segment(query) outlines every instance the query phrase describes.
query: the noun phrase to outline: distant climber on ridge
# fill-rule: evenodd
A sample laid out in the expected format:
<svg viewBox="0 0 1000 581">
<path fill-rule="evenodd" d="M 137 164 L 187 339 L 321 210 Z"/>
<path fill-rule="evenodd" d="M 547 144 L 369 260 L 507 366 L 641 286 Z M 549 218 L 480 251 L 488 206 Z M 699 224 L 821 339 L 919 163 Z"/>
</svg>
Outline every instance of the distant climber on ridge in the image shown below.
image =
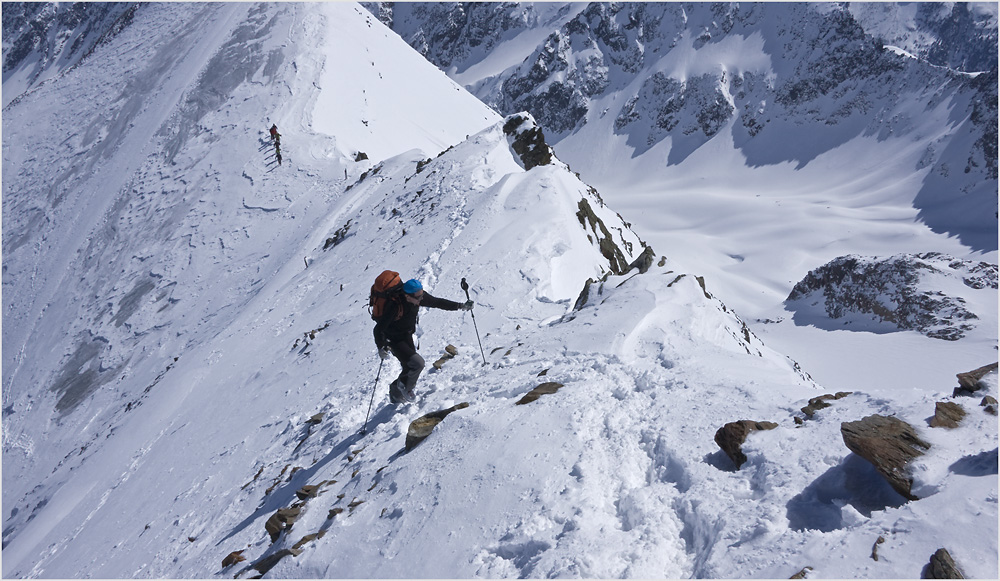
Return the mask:
<svg viewBox="0 0 1000 581">
<path fill-rule="evenodd" d="M 277 129 L 276 124 L 272 124 L 270 130 L 270 135 L 272 139 L 276 144 L 280 144 L 280 134 Z"/>
<path fill-rule="evenodd" d="M 402 369 L 397 379 L 392 382 L 389 388 L 390 402 L 394 404 L 411 402 L 415 400 L 414 388 L 418 378 L 424 367 L 425 361 L 417 352 L 413 339 L 419 315 L 419 306 L 452 311 L 459 310 L 471 311 L 474 305 L 472 300 L 461 303 L 435 297 L 424 291 L 421 283 L 413 278 L 402 284 L 397 272 L 385 271 L 377 278 L 371 294 L 372 317 L 376 322 L 373 333 L 380 357 L 384 360 L 392 355 L 400 362 Z"/>
</svg>

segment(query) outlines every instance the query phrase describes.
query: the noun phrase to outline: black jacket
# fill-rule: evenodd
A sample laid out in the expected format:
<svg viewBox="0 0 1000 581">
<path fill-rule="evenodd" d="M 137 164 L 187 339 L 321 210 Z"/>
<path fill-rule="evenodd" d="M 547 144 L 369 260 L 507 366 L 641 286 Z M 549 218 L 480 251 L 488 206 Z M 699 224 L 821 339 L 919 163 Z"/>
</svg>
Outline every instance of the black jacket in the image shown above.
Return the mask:
<svg viewBox="0 0 1000 581">
<path fill-rule="evenodd" d="M 421 298 L 416 300 L 412 295 L 404 294 L 402 304 L 403 312 L 401 317 L 393 322 L 390 316 L 376 323 L 373 332 L 375 341 L 378 348 L 386 347 L 390 344 L 405 340 L 412 340 L 412 336 L 415 331 L 419 316 L 419 307 L 434 308 L 451 311 L 459 310 L 463 305 L 460 303 L 435 297 L 423 290 Z"/>
</svg>

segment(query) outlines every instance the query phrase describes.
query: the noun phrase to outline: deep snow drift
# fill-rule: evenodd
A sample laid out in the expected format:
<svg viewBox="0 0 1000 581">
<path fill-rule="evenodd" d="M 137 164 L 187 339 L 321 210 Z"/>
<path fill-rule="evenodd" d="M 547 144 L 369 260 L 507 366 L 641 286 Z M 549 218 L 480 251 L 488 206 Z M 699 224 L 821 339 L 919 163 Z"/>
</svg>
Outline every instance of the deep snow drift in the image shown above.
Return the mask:
<svg viewBox="0 0 1000 581">
<path fill-rule="evenodd" d="M 648 270 L 621 268 L 642 256 L 649 240 L 559 160 L 526 171 L 503 130 L 504 120 L 423 60 L 367 12 L 352 3 L 317 4 L 150 4 L 139 7 L 131 24 L 74 68 L 34 89 L 3 111 L 3 576 L 8 577 L 314 577 L 787 577 L 808 566 L 817 577 L 917 577 L 933 551 L 946 546 L 969 577 L 997 577 L 997 422 L 968 398 L 959 398 L 970 415 L 955 429 L 927 427 L 936 403 L 951 396 L 955 375 L 996 359 L 996 329 L 985 323 L 960 341 L 947 342 L 910 332 L 871 334 L 782 323 L 752 326 L 712 281 L 681 266 L 696 257 L 692 246 L 655 244 Z M 458 280 L 468 279 L 476 315 L 426 310 L 416 337 L 428 365 L 418 387 L 419 403 L 394 410 L 385 388 L 399 366 L 390 360 L 380 372 L 366 307 L 370 284 L 385 267 L 418 279 L 437 297 L 463 299 Z M 913 464 L 915 501 L 907 502 L 841 441 L 840 423 L 875 414 L 893 414 L 915 426 L 932 448 Z M 748 459 L 738 470 L 712 439 L 717 429 L 740 418 L 776 422 L 777 428 L 752 434 L 742 448 Z M 410 452 L 403 447 L 411 420 L 465 402 Z M 856 382 L 845 396 L 798 425 L 809 399 L 835 389 L 820 377 Z M 810 361 L 788 359 L 779 345 L 808 342 Z M 546 381 L 562 385 L 528 404 L 516 405 L 524 394 Z M 282 165 L 265 131 L 272 122 L 281 130 Z M 436 370 L 430 364 L 450 343 L 459 353 Z M 870 216 L 859 210 L 840 224 L 867 224 Z M 980 393 L 997 396 L 995 372 Z M 373 386 L 375 403 L 362 434 Z M 867 354 L 844 361 L 844 349 Z M 489 364 L 483 366 L 476 326 Z"/>
</svg>

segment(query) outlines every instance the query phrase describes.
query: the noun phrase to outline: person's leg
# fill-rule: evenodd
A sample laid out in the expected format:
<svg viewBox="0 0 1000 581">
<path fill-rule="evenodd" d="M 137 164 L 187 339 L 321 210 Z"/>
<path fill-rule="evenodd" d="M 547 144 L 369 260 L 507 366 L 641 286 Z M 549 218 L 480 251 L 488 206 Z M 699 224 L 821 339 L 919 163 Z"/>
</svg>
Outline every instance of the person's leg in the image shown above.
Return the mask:
<svg viewBox="0 0 1000 581">
<path fill-rule="evenodd" d="M 401 372 L 394 384 L 402 398 L 411 401 L 415 398 L 414 388 L 426 362 L 417 352 L 412 339 L 389 345 L 392 353 L 399 361 L 402 367 Z M 390 386 L 390 397 L 392 394 L 392 386 Z"/>
</svg>

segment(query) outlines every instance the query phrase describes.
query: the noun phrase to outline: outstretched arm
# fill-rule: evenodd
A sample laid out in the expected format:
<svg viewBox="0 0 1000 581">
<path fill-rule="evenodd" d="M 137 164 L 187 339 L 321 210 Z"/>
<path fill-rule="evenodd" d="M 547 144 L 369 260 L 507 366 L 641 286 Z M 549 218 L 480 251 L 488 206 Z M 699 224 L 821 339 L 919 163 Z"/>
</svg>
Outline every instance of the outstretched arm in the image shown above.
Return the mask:
<svg viewBox="0 0 1000 581">
<path fill-rule="evenodd" d="M 435 308 L 452 311 L 458 310 L 463 307 L 463 303 L 461 303 L 445 299 L 438 298 L 431 295 L 425 290 L 421 299 L 420 306 L 424 307 Z"/>
</svg>

